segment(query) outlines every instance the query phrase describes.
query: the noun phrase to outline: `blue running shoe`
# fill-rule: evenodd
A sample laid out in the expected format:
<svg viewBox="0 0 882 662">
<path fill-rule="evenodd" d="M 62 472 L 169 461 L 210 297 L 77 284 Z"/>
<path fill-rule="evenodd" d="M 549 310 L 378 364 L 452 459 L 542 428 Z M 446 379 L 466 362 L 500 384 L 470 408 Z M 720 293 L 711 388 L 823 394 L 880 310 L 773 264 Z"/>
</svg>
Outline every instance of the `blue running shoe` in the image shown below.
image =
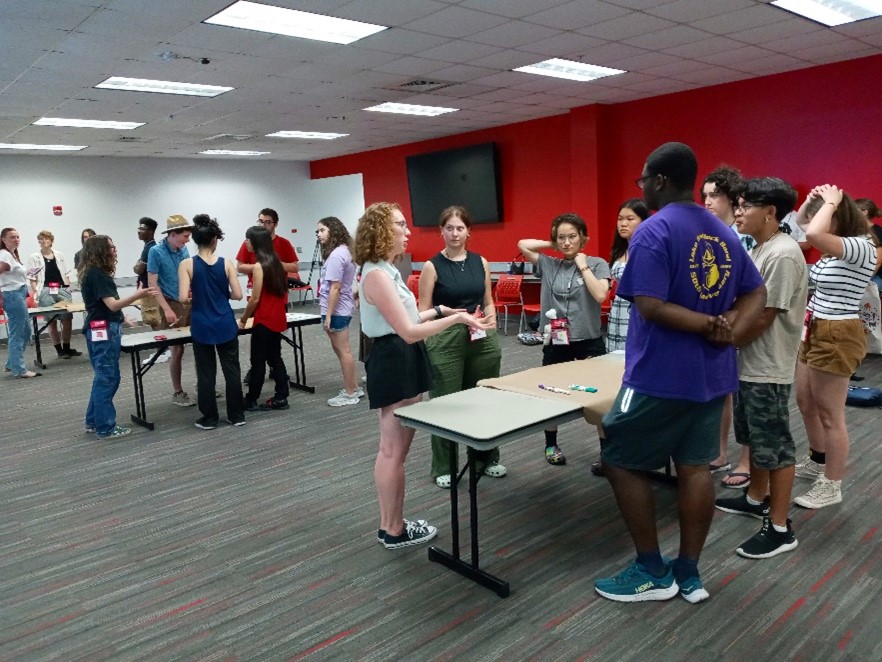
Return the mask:
<svg viewBox="0 0 882 662">
<path fill-rule="evenodd" d="M 692 604 L 696 604 L 710 597 L 708 592 L 703 586 L 700 577 L 694 576 L 679 582 L 679 591 L 681 596 L 688 602 Z"/>
<path fill-rule="evenodd" d="M 624 602 L 659 601 L 671 599 L 679 593 L 679 587 L 674 578 L 673 574 L 669 568 L 664 576 L 660 578 L 655 577 L 646 571 L 641 564 L 635 562 L 616 576 L 600 579 L 595 582 L 595 589 L 601 596 L 614 601 Z"/>
</svg>

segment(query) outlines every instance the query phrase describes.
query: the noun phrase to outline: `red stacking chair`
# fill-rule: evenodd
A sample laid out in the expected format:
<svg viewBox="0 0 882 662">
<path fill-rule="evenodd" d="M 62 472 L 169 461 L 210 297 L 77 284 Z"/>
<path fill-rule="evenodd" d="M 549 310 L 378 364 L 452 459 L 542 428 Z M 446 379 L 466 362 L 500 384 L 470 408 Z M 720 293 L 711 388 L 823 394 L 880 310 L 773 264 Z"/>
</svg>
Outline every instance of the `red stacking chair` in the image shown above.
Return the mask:
<svg viewBox="0 0 882 662">
<path fill-rule="evenodd" d="M 504 334 L 507 335 L 507 328 L 509 312 L 513 306 L 519 312 L 523 307 L 523 303 L 521 291 L 523 276 L 519 275 L 501 274 L 494 290 L 494 306 L 498 314 L 501 309 L 504 314 Z"/>
</svg>

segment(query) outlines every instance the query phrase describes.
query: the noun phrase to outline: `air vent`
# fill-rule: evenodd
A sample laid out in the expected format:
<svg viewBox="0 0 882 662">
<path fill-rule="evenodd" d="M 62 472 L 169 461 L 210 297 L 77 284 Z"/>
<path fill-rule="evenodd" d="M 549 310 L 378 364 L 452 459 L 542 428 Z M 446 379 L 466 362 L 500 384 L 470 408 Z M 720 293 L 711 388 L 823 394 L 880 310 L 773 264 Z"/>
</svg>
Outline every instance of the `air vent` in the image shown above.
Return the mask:
<svg viewBox="0 0 882 662">
<path fill-rule="evenodd" d="M 385 89 L 389 89 L 412 93 L 419 93 L 430 92 L 449 87 L 455 84 L 450 82 L 435 81 L 424 79 L 415 79 L 404 83 L 391 86 Z"/>
</svg>

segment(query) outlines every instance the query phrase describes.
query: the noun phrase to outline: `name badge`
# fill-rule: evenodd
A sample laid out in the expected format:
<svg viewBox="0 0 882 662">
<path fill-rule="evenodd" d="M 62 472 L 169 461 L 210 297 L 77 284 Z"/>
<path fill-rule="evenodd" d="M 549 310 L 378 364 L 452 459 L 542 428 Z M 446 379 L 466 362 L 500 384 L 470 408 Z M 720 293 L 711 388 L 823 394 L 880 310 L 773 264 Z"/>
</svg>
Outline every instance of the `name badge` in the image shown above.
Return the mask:
<svg viewBox="0 0 882 662">
<path fill-rule="evenodd" d="M 107 320 L 96 320 L 90 322 L 90 336 L 92 342 L 99 342 L 108 340 Z"/>
<path fill-rule="evenodd" d="M 550 320 L 550 327 L 551 341 L 553 345 L 570 345 L 568 318 Z"/>
<path fill-rule="evenodd" d="M 49 289 L 49 293 L 53 295 L 54 295 L 58 294 L 60 287 L 60 283 L 56 283 L 52 282 L 54 283 L 48 283 L 47 285 Z"/>
<path fill-rule="evenodd" d="M 482 339 L 486 338 L 487 334 L 485 330 L 472 327 L 469 327 L 469 337 L 471 342 L 475 342 Z M 483 313 L 480 309 L 480 307 L 478 307 L 473 315 L 474 317 L 479 319 L 484 317 Z"/>
</svg>

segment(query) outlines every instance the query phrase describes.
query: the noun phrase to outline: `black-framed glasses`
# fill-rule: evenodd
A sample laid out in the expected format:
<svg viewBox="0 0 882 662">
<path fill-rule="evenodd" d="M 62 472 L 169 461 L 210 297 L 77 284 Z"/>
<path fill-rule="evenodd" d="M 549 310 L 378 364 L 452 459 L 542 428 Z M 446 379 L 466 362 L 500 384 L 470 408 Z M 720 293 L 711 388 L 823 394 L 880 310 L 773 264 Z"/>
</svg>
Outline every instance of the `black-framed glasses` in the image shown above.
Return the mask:
<svg viewBox="0 0 882 662">
<path fill-rule="evenodd" d="M 733 212 L 739 212 L 744 213 L 748 208 L 762 207 L 767 205 L 760 203 L 743 202 L 733 207 Z"/>
<path fill-rule="evenodd" d="M 658 175 L 647 175 L 636 179 L 635 182 L 636 186 L 640 189 L 644 189 L 646 182 Z"/>
</svg>

